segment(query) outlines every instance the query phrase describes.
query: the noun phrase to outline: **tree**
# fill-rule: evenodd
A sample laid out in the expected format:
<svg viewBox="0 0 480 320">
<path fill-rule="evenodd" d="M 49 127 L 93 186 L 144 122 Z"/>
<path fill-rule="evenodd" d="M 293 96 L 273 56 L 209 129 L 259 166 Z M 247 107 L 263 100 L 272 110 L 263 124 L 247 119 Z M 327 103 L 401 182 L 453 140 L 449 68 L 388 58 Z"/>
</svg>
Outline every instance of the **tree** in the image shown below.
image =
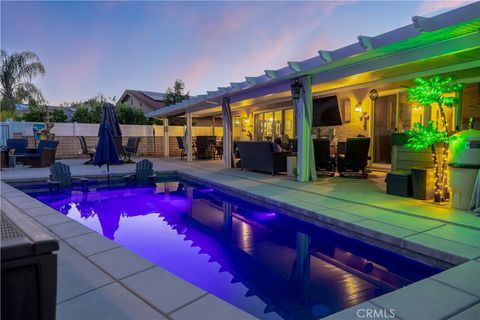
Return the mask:
<svg viewBox="0 0 480 320">
<path fill-rule="evenodd" d="M 168 87 L 165 92 L 164 98 L 164 102 L 166 106 L 167 106 L 178 103 L 184 100 L 189 99 L 189 92 L 184 93 L 185 87 L 185 85 L 183 81 L 179 79 L 176 79 L 173 88 Z"/>
<path fill-rule="evenodd" d="M 173 88 L 167 88 L 165 92 L 164 98 L 164 102 L 166 106 L 172 105 L 188 99 L 190 98 L 189 92 L 184 93 L 185 85 L 183 81 L 179 79 L 176 79 Z M 186 119 L 179 117 L 173 117 L 169 119 L 169 125 L 176 126 L 182 126 L 186 124 Z"/>
<path fill-rule="evenodd" d="M 66 114 L 63 109 L 57 109 L 54 109 L 52 113 L 52 118 L 53 122 L 58 123 L 63 123 L 67 122 L 68 118 Z"/>
<path fill-rule="evenodd" d="M 40 89 L 31 83 L 34 78 L 40 75 L 42 76 L 46 73 L 45 68 L 36 54 L 30 51 L 16 52 L 8 54 L 6 50 L 2 49 L 0 51 L 1 60 L 0 73 L 1 93 L 2 97 L 1 104 L 2 109 L 7 110 L 15 110 L 15 102 L 22 102 L 28 100 L 36 100 L 40 103 L 44 102 L 44 99 Z"/>
<path fill-rule="evenodd" d="M 31 105 L 30 104 L 28 110 L 24 113 L 23 118 L 25 121 L 32 122 L 44 122 L 44 118 L 46 114 L 44 108 L 38 105 L 34 104 Z"/>
<path fill-rule="evenodd" d="M 438 129 L 431 120 L 426 127 L 419 123 L 415 123 L 412 128 L 406 132 L 408 139 L 406 147 L 415 150 L 423 150 L 430 147 L 431 149 L 435 175 L 434 198 L 435 202 L 442 202 L 446 201 L 447 188 L 448 184 L 447 179 L 448 137 L 448 127 L 444 108 L 451 108 L 458 102 L 458 98 L 448 95 L 453 92 L 460 92 L 463 88 L 463 84 L 457 83 L 454 77 L 447 77 L 435 76 L 427 80 L 420 78 L 414 80 L 416 86 L 408 89 L 408 101 L 417 103 L 421 106 L 428 107 L 435 103 L 438 105 L 442 123 L 442 131 Z M 440 144 L 444 147 L 440 162 L 436 150 L 435 144 Z"/>
<path fill-rule="evenodd" d="M 75 111 L 72 116 L 72 122 L 85 123 L 91 123 L 90 113 L 89 110 L 88 106 L 81 104 L 76 107 Z"/>
<path fill-rule="evenodd" d="M 130 105 L 126 103 L 118 103 L 116 106 L 116 110 L 119 122 L 122 124 L 127 124 L 144 125 L 148 123 L 148 121 L 143 112 L 139 109 L 135 108 Z"/>
<path fill-rule="evenodd" d="M 100 93 L 98 95 L 83 102 L 77 103 L 75 104 L 76 109 L 72 117 L 72 122 L 85 123 L 100 123 L 101 119 L 102 110 L 103 104 L 106 100 Z"/>
</svg>

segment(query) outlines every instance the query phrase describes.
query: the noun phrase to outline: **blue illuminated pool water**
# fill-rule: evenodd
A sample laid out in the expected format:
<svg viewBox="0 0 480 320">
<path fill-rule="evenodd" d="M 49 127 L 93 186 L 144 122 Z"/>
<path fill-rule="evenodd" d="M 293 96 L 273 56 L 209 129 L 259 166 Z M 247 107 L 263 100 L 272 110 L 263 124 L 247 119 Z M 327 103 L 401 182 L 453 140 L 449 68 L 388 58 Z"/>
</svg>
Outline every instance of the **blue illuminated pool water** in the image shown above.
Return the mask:
<svg viewBox="0 0 480 320">
<path fill-rule="evenodd" d="M 440 270 L 358 241 L 224 194 L 215 190 L 181 182 L 160 182 L 154 187 L 136 187 L 128 186 L 53 194 L 45 191 L 31 189 L 26 192 L 72 218 L 186 280 L 260 318 L 310 319 L 319 318 L 373 298 L 434 274 Z"/>
</svg>

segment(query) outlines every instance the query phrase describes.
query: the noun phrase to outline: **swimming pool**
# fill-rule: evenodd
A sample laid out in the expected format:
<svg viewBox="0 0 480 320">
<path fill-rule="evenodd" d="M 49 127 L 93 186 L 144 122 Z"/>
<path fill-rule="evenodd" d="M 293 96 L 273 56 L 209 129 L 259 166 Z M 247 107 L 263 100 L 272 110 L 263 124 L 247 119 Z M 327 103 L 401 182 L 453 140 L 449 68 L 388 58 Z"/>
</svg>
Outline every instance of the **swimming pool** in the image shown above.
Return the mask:
<svg viewBox="0 0 480 320">
<path fill-rule="evenodd" d="M 437 273 L 441 270 L 293 218 L 201 185 L 180 180 L 159 182 L 153 187 L 127 186 L 104 187 L 95 185 L 88 190 L 77 190 L 65 193 L 51 193 L 43 186 L 19 187 L 31 195 L 90 228 L 182 278 L 262 319 L 315 319 L 365 301 Z"/>
</svg>

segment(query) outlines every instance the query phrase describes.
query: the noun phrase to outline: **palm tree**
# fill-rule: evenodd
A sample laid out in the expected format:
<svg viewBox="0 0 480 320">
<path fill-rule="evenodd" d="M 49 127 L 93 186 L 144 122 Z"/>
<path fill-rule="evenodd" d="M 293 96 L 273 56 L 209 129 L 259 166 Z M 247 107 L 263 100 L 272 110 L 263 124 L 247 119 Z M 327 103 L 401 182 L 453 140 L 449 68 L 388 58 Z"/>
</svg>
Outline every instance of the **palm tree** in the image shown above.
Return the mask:
<svg viewBox="0 0 480 320">
<path fill-rule="evenodd" d="M 44 100 L 43 96 L 39 88 L 38 88 L 30 82 L 37 76 L 45 74 L 45 69 L 38 56 L 34 53 L 29 51 L 19 52 L 8 54 L 6 50 L 2 49 L 0 51 L 1 60 L 0 73 L 1 91 L 2 99 L 1 103 L 2 109 L 14 110 L 15 106 L 15 102 L 27 100 L 35 100 L 42 103 Z"/>
</svg>

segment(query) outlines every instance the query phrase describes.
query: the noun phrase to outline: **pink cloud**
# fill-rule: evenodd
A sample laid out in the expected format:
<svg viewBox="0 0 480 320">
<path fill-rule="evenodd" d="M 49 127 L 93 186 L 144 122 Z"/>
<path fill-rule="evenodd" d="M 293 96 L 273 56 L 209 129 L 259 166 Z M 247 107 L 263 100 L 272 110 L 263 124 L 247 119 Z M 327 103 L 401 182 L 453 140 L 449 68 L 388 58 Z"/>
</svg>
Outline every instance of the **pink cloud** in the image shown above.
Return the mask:
<svg viewBox="0 0 480 320">
<path fill-rule="evenodd" d="M 196 88 L 202 80 L 208 78 L 207 74 L 210 72 L 212 67 L 214 66 L 215 60 L 213 57 L 209 56 L 210 57 L 204 57 L 199 60 L 194 62 L 187 70 L 187 71 L 183 77 L 185 83 L 187 88 Z"/>
<path fill-rule="evenodd" d="M 69 50 L 69 54 L 64 56 L 61 65 L 61 69 L 57 70 L 51 75 L 54 77 L 53 81 L 58 86 L 57 90 L 61 91 L 63 96 L 76 97 L 80 88 L 89 87 L 94 79 L 99 67 L 105 50 L 100 46 L 96 46 L 90 46 L 87 50 L 79 48 Z M 91 94 L 94 95 L 95 91 Z"/>
<path fill-rule="evenodd" d="M 422 15 L 427 15 L 435 13 L 439 11 L 452 9 L 455 8 L 474 2 L 475 1 L 455 0 L 447 0 L 443 1 L 425 1 L 421 3 L 417 11 L 417 14 Z"/>
</svg>

